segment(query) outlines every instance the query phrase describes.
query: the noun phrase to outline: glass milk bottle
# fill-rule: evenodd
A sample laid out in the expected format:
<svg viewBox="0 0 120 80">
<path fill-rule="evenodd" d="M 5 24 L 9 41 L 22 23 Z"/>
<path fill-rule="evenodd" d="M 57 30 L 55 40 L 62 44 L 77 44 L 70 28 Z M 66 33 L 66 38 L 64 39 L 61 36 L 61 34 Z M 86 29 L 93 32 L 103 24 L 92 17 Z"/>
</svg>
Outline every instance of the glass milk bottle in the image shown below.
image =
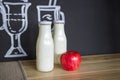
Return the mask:
<svg viewBox="0 0 120 80">
<path fill-rule="evenodd" d="M 55 64 L 59 64 L 59 58 L 62 53 L 66 52 L 67 48 L 67 41 L 64 29 L 64 26 L 65 22 L 61 20 L 57 21 L 55 21 L 54 24 L 54 35 L 53 33 L 54 41 L 54 48 L 55 60 Z"/>
<path fill-rule="evenodd" d="M 47 72 L 53 70 L 54 66 L 54 47 L 53 40 L 51 32 L 51 22 L 49 21 L 42 21 L 44 22 L 40 22 L 39 27 L 39 31 L 36 47 L 36 65 L 38 70 L 43 72 Z"/>
</svg>

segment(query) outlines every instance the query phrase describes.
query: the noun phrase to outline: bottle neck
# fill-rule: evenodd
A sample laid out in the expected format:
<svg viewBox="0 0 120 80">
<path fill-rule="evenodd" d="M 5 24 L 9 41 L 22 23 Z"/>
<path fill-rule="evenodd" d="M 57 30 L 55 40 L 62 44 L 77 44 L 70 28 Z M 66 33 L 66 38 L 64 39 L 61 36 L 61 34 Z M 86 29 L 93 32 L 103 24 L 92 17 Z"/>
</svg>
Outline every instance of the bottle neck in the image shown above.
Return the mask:
<svg viewBox="0 0 120 80">
<path fill-rule="evenodd" d="M 40 25 L 39 28 L 40 31 L 45 32 L 51 31 L 51 25 Z"/>
<path fill-rule="evenodd" d="M 64 24 L 62 23 L 60 24 L 54 24 L 54 31 L 57 33 L 64 33 Z"/>
<path fill-rule="evenodd" d="M 42 23 L 39 27 L 39 35 L 42 37 L 46 38 L 46 39 L 52 36 L 51 31 L 51 25 L 49 24 L 50 25 L 46 24 L 42 25 Z"/>
</svg>

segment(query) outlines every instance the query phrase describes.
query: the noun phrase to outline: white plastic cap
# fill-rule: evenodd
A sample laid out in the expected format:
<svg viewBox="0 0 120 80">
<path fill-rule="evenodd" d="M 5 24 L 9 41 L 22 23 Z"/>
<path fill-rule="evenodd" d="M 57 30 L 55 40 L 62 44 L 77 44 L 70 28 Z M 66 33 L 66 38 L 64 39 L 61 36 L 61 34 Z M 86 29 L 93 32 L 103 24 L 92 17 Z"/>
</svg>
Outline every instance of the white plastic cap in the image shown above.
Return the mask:
<svg viewBox="0 0 120 80">
<path fill-rule="evenodd" d="M 58 20 L 53 22 L 56 24 L 65 24 L 65 21 L 61 20 Z"/>
<path fill-rule="evenodd" d="M 46 24 L 51 25 L 53 23 L 50 21 L 42 21 L 40 22 L 38 23 L 40 24 L 44 24 L 42 25 Z"/>
</svg>

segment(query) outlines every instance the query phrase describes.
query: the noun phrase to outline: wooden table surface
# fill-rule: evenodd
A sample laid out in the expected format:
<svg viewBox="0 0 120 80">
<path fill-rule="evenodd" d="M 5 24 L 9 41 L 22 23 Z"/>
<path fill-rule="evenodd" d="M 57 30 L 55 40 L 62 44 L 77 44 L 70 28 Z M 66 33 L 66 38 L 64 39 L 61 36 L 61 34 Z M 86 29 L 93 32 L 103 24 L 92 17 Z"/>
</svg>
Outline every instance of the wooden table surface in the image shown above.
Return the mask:
<svg viewBox="0 0 120 80">
<path fill-rule="evenodd" d="M 53 71 L 45 73 L 44 72 L 40 72 L 36 70 L 36 64 L 35 60 L 33 60 L 21 61 L 21 62 L 29 80 L 120 80 L 120 55 L 119 53 L 117 54 L 110 54 L 98 55 L 82 56 L 83 61 L 82 62 L 81 66 L 80 67 L 77 71 L 66 71 L 62 69 L 60 65 L 55 65 L 55 67 Z"/>
</svg>

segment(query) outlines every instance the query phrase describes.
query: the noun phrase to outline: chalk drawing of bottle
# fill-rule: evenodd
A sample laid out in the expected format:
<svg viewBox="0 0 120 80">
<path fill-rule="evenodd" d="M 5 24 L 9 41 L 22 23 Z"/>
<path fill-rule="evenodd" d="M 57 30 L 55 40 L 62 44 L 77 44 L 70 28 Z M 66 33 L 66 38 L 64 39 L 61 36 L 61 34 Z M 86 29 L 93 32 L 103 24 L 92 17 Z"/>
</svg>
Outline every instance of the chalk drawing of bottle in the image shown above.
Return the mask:
<svg viewBox="0 0 120 80">
<path fill-rule="evenodd" d="M 49 21 L 58 20 L 59 18 L 60 8 L 61 7 L 56 5 L 57 1 L 58 0 L 49 0 L 49 1 L 48 5 L 37 5 L 38 18 L 38 22 L 45 21 Z"/>
</svg>

